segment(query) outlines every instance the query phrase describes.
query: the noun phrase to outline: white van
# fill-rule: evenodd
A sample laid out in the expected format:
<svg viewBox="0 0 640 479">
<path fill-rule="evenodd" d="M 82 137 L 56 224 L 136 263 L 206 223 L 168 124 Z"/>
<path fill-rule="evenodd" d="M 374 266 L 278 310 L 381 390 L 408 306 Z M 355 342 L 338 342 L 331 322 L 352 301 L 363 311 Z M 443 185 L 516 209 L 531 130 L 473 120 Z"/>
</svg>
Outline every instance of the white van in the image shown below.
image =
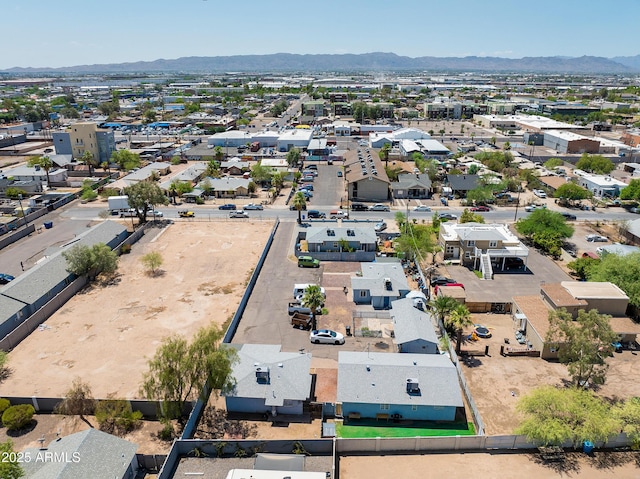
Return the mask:
<svg viewBox="0 0 640 479">
<path fill-rule="evenodd" d="M 293 296 L 296 300 L 299 296 L 303 295 L 307 287 L 312 286 L 317 286 L 314 284 L 294 284 L 293 292 Z M 326 298 L 326 293 L 324 288 L 320 286 L 320 290 L 323 296 Z"/>
</svg>

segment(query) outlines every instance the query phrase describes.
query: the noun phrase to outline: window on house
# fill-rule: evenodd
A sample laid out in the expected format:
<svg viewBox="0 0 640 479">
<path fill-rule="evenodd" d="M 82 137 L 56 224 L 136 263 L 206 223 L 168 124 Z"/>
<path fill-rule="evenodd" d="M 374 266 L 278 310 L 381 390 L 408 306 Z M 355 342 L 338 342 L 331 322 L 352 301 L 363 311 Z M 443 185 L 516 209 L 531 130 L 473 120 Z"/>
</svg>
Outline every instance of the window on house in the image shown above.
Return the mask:
<svg viewBox="0 0 640 479">
<path fill-rule="evenodd" d="M 381 404 L 380 406 L 380 410 L 388 410 L 390 409 L 390 405 L 388 404 Z"/>
<path fill-rule="evenodd" d="M 411 409 L 412 411 L 416 411 L 418 410 L 418 406 L 416 405 L 412 405 Z"/>
<path fill-rule="evenodd" d="M 467 242 L 467 246 L 472 247 L 470 246 L 475 246 L 475 240 L 468 240 Z"/>
<path fill-rule="evenodd" d="M 465 258 L 469 259 L 470 257 L 470 253 L 471 252 L 467 251 L 465 253 Z"/>
<path fill-rule="evenodd" d="M 359 296 L 362 297 L 366 297 L 367 295 L 367 291 L 365 290 L 360 290 L 359 292 Z"/>
<path fill-rule="evenodd" d="M 498 244 L 497 240 L 491 240 L 489 243 L 489 247 L 491 248 L 495 248 L 499 245 Z"/>
<path fill-rule="evenodd" d="M 453 254 L 454 250 L 454 246 L 450 245 L 447 245 L 446 248 L 446 253 L 449 254 Z"/>
</svg>

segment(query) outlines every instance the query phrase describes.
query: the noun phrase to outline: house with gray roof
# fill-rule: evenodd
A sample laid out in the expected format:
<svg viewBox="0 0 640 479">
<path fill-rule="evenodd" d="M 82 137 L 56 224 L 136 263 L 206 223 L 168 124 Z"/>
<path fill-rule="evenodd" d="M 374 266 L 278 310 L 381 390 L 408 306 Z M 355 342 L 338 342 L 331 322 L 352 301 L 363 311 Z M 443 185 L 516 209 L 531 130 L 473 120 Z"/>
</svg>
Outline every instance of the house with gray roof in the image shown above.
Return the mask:
<svg viewBox="0 0 640 479">
<path fill-rule="evenodd" d="M 418 198 L 423 199 L 430 198 L 432 194 L 432 183 L 427 174 L 399 174 L 397 182 L 391 182 L 390 186 L 392 191 L 393 198 L 400 199 L 400 198 L 407 199 Z"/>
<path fill-rule="evenodd" d="M 0 305 L 7 305 L 0 308 L 0 338 L 3 338 L 53 298 L 72 282 L 75 276 L 67 270 L 67 263 L 62 253 L 76 245 L 82 245 L 91 246 L 98 243 L 104 243 L 112 249 L 128 237 L 127 228 L 118 223 L 111 221 L 104 221 L 71 241 L 59 247 L 52 254 L 48 249 L 43 261 L 37 263 L 37 265 L 25 272 L 9 283 L 0 288 Z"/>
<path fill-rule="evenodd" d="M 45 170 L 38 166 L 33 166 L 21 165 L 3 171 L 3 175 L 16 181 L 37 181 L 44 184 L 47 184 L 47 174 Z M 52 183 L 62 183 L 66 181 L 68 176 L 68 171 L 63 168 L 57 168 L 55 167 L 50 169 L 48 173 L 49 181 Z"/>
<path fill-rule="evenodd" d="M 246 172 L 250 170 L 250 161 L 244 161 L 237 157 L 234 157 L 227 161 L 222 161 L 220 164 L 220 169 L 223 173 L 228 174 L 234 176 L 241 176 Z"/>
<path fill-rule="evenodd" d="M 459 175 L 447 174 L 446 186 L 450 187 L 453 194 L 465 198 L 468 191 L 473 190 L 480 186 L 480 176 L 478 175 L 461 174 Z"/>
<path fill-rule="evenodd" d="M 351 285 L 353 293 L 353 299 L 356 304 L 371 304 L 374 309 L 389 309 L 393 300 L 404 298 L 410 289 L 408 285 L 404 271 L 400 262 L 393 262 L 391 263 L 367 263 L 361 265 L 362 272 L 361 276 L 351 277 Z"/>
<path fill-rule="evenodd" d="M 133 443 L 90 427 L 89 429 L 56 439 L 50 442 L 46 448 L 29 448 L 23 451 L 24 456 L 32 459 L 21 463 L 25 476 L 31 479 L 81 479 L 92 478 L 131 479 L 135 478 L 138 470 L 138 465 L 136 453 L 138 446 Z"/>
<path fill-rule="evenodd" d="M 437 354 L 439 341 L 434 326 L 433 318 L 429 312 L 419 308 L 420 304 L 424 305 L 424 302 L 418 298 L 405 298 L 391 302 L 391 306 L 390 315 L 393 321 L 394 329 L 394 342 L 398 348 L 398 352 L 405 353 L 428 354 Z"/>
<path fill-rule="evenodd" d="M 210 187 L 210 195 L 219 198 L 235 198 L 239 196 L 248 196 L 249 192 L 249 185 L 252 180 L 250 179 L 239 177 L 228 177 L 216 178 L 207 177 L 197 184 L 197 189 L 204 191 L 204 181 L 208 180 Z"/>
<path fill-rule="evenodd" d="M 337 396 L 336 411 L 341 413 L 347 422 L 351 419 L 387 419 L 445 421 L 455 421 L 457 410 L 465 408 L 458 381 L 456 369 L 447 356 L 435 354 L 398 354 L 366 352 L 339 351 L 338 363 Z"/>
<path fill-rule="evenodd" d="M 377 237 L 373 224 L 341 226 L 331 222 L 322 225 L 309 227 L 299 233 L 296 254 L 310 255 L 319 260 L 348 261 L 354 261 L 354 253 L 357 261 L 374 261 L 377 247 Z"/>
<path fill-rule="evenodd" d="M 223 393 L 226 403 L 226 408 L 228 412 L 271 414 L 275 416 L 280 414 L 299 415 L 303 413 L 303 404 L 311 398 L 312 377 L 310 373 L 311 353 L 289 352 L 281 352 L 281 345 L 251 344 L 244 345 L 229 345 L 237 348 L 239 361 L 233 365 L 232 376 L 236 383 L 230 392 Z"/>
</svg>

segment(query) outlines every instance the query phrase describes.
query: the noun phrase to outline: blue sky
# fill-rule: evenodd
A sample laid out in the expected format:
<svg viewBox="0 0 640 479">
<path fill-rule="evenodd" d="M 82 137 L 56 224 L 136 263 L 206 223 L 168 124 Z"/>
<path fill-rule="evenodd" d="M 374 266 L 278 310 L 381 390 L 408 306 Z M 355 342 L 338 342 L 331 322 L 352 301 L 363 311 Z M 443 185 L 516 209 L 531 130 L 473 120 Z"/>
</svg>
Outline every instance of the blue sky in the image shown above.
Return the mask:
<svg viewBox="0 0 640 479">
<path fill-rule="evenodd" d="M 408 56 L 499 56 L 511 58 L 530 56 L 631 56 L 640 54 L 640 43 L 637 39 L 640 0 L 617 0 L 613 2 L 586 0 L 540 0 L 529 2 L 514 0 L 340 0 L 235 0 L 57 0 L 21 0 L 6 3 L 3 7 L 1 69 L 13 67 L 55 67 L 85 64 L 130 62 L 142 60 L 171 59 L 188 56 L 207 56 L 281 53 L 363 53 L 379 51 Z"/>
</svg>

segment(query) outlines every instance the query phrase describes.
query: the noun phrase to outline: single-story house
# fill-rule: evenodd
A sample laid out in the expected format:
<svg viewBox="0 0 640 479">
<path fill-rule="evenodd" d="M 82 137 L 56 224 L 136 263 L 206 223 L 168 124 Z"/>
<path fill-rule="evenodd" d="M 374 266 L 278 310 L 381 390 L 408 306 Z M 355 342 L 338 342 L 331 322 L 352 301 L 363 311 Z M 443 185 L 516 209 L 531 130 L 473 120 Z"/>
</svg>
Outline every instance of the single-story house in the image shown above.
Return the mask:
<svg viewBox="0 0 640 479">
<path fill-rule="evenodd" d="M 592 174 L 579 170 L 574 170 L 574 174 L 576 175 L 576 183 L 589 191 L 596 197 L 609 197 L 614 198 L 619 196 L 621 190 L 625 188 L 627 184 L 608 175 L 600 175 Z"/>
<path fill-rule="evenodd" d="M 226 403 L 226 409 L 230 412 L 270 414 L 274 416 L 280 414 L 299 415 L 303 413 L 303 404 L 311 398 L 312 377 L 310 373 L 311 353 L 289 352 L 281 352 L 281 345 L 254 344 L 230 345 L 236 347 L 239 361 L 233 365 L 232 376 L 235 380 L 235 384 L 231 391 L 223 393 Z"/>
<path fill-rule="evenodd" d="M 222 161 L 220 164 L 220 169 L 223 173 L 228 174 L 232 176 L 241 176 L 245 172 L 250 170 L 250 165 L 249 161 L 244 161 L 237 157 L 234 157 L 227 161 Z"/>
<path fill-rule="evenodd" d="M 340 351 L 338 359 L 338 371 L 336 412 L 346 419 L 394 419 L 436 421 L 454 421 L 458 410 L 463 410 L 464 405 L 458 381 L 456 369 L 447 356 L 434 354 L 393 354 L 385 353 Z"/>
<path fill-rule="evenodd" d="M 398 199 L 414 199 L 418 198 L 423 199 L 430 198 L 432 193 L 432 184 L 428 175 L 424 174 L 400 174 L 397 181 L 390 184 L 393 198 Z"/>
<path fill-rule="evenodd" d="M 475 189 L 480 186 L 480 176 L 478 175 L 459 174 L 455 175 L 451 174 L 447 174 L 447 178 L 446 185 L 451 188 L 452 194 L 456 195 L 463 198 L 466 197 L 467 192 Z"/>
<path fill-rule="evenodd" d="M 98 477 L 114 479 L 135 479 L 138 469 L 138 465 L 136 453 L 138 446 L 133 443 L 90 427 L 89 429 L 66 436 L 60 437 L 50 442 L 46 448 L 30 448 L 23 451 L 24 456 L 32 459 L 20 462 L 27 478 L 34 479 L 61 479 Z"/>
<path fill-rule="evenodd" d="M 197 184 L 197 189 L 204 191 L 204 187 L 203 183 L 208 180 L 211 190 L 210 195 L 219 198 L 234 198 L 240 196 L 248 196 L 249 190 L 250 179 L 239 177 L 228 177 L 216 178 L 207 177 Z"/>
<path fill-rule="evenodd" d="M 636 337 L 640 332 L 640 326 L 624 315 L 629 299 L 619 288 L 611 283 L 604 282 L 588 282 L 566 281 L 559 283 L 542 284 L 540 296 L 514 296 L 512 310 L 515 329 L 521 331 L 525 337 L 526 343 L 532 349 L 540 351 L 542 359 L 554 359 L 558 357 L 558 351 L 553 345 L 546 342 L 546 336 L 549 329 L 549 313 L 556 309 L 563 308 L 569 312 L 573 317 L 577 317 L 579 309 L 587 310 L 596 309 L 599 313 L 611 315 L 610 324 L 612 328 L 619 336 L 621 341 L 632 343 L 636 341 Z"/>
<path fill-rule="evenodd" d="M 2 172 L 4 177 L 18 181 L 38 181 L 46 185 L 47 183 L 47 174 L 45 170 L 38 166 L 30 166 L 22 165 L 7 169 Z M 68 169 L 54 167 L 49 170 L 48 174 L 49 182 L 52 183 L 62 183 L 66 181 L 68 176 Z"/>
<path fill-rule="evenodd" d="M 437 354 L 439 341 L 434 326 L 433 319 L 430 313 L 418 307 L 425 302 L 417 298 L 403 298 L 392 302 L 391 305 L 390 315 L 393 321 L 394 331 L 394 342 L 397 346 L 400 353 L 433 354 Z"/>
<path fill-rule="evenodd" d="M 300 239 L 306 242 L 306 253 L 327 252 L 362 251 L 375 253 L 377 245 L 377 236 L 373 225 L 351 226 L 337 226 L 333 224 L 329 224 L 326 226 L 313 226 L 308 228 L 300 234 Z"/>
<path fill-rule="evenodd" d="M 362 271 L 361 276 L 351 277 L 351 285 L 353 293 L 353 299 L 356 304 L 371 304 L 374 309 L 389 309 L 393 300 L 404 298 L 410 290 L 402 265 L 398 262 L 391 262 L 389 263 L 369 263 L 361 265 Z"/>
</svg>

